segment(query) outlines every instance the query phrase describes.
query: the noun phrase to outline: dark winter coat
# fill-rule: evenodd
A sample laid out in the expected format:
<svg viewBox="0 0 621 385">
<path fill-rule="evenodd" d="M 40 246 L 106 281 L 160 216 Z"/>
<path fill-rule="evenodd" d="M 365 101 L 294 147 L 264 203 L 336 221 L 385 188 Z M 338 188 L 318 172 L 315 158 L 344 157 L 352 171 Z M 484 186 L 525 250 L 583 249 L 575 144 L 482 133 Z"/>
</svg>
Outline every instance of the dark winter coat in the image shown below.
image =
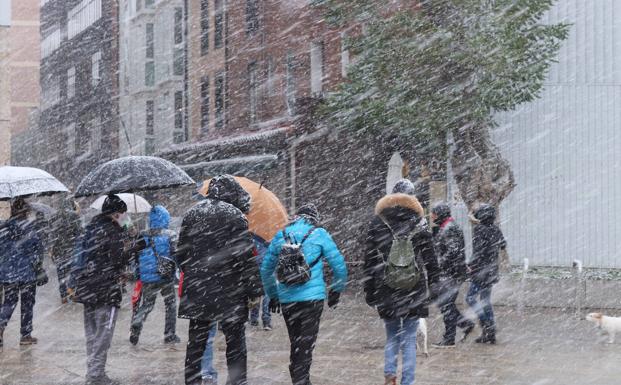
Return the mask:
<svg viewBox="0 0 621 385">
<path fill-rule="evenodd" d="M 450 279 L 457 283 L 463 283 L 467 277 L 467 270 L 465 248 L 465 242 L 463 232 L 459 226 L 455 222 L 452 218 L 448 218 L 437 228 L 437 232 L 434 236 L 434 249 L 442 272 L 441 276 L 446 279 Z"/>
<path fill-rule="evenodd" d="M 253 242 L 246 218 L 242 211 L 248 210 L 249 197 L 247 192 L 230 176 L 212 178 L 207 199 L 197 204 L 188 211 L 183 220 L 179 237 L 177 253 L 177 261 L 184 276 L 179 312 L 179 318 L 210 320 L 217 320 L 237 318 L 241 321 L 247 318 L 247 304 L 249 299 L 256 298 L 263 295 L 258 268 L 253 253 Z"/>
<path fill-rule="evenodd" d="M 107 305 L 120 307 L 122 296 L 122 285 L 121 281 L 125 268 L 129 263 L 130 253 L 124 252 L 124 230 L 109 215 L 101 214 L 92 219 L 87 226 L 78 246 L 80 250 L 78 258 L 74 263 L 72 274 L 76 292 L 75 301 L 86 304 L 99 305 Z"/>
<path fill-rule="evenodd" d="M 79 214 L 72 210 L 62 210 L 52 218 L 51 225 L 51 256 L 53 261 L 57 264 L 63 263 L 72 259 L 74 247 L 76 242 L 80 237 L 83 231 L 82 224 Z"/>
<path fill-rule="evenodd" d="M 436 291 L 436 284 L 439 280 L 440 272 L 433 248 L 433 238 L 423 217 L 423 210 L 417 199 L 413 196 L 402 194 L 390 194 L 379 200 L 375 208 L 376 218 L 371 222 L 366 243 L 366 253 L 364 267 L 364 287 L 367 303 L 371 306 L 377 306 L 380 317 L 384 319 L 390 319 L 402 317 L 428 317 L 428 305 L 431 299 L 428 287 Z M 404 236 L 413 232 L 412 245 L 414 249 L 418 265 L 424 273 L 413 290 L 398 290 L 388 287 L 384 282 L 384 268 L 392 247 L 393 235 L 392 230 L 399 236 Z"/>
<path fill-rule="evenodd" d="M 495 216 L 495 211 L 492 206 L 484 205 L 476 211 L 474 216 L 480 222 L 474 226 L 473 233 L 473 258 L 469 265 L 471 272 L 472 281 L 482 287 L 488 287 L 498 282 L 499 276 L 499 250 L 506 248 L 506 242 L 500 229 L 494 224 Z"/>
<path fill-rule="evenodd" d="M 44 246 L 39 234 L 37 225 L 35 221 L 28 219 L 22 219 L 12 218 L 0 225 L 0 283 L 19 283 L 23 284 L 36 282 L 37 276 L 37 266 L 41 265 L 44 255 Z"/>
</svg>

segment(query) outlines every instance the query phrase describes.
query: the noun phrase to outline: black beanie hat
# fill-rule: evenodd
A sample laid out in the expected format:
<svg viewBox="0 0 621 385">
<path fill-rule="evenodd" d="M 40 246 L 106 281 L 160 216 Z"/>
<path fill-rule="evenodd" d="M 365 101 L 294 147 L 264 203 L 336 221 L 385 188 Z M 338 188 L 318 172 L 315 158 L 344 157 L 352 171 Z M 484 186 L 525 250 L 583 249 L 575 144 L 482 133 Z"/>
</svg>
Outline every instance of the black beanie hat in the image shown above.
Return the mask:
<svg viewBox="0 0 621 385">
<path fill-rule="evenodd" d="M 310 202 L 299 207 L 297 211 L 297 215 L 306 219 L 314 225 L 317 225 L 320 221 L 320 215 L 316 206 Z"/>
<path fill-rule="evenodd" d="M 441 224 L 437 222 L 442 222 L 447 219 L 451 216 L 450 207 L 447 203 L 443 202 L 438 202 L 440 203 L 437 203 L 433 206 L 431 211 L 437 216 L 436 224 Z"/>
<path fill-rule="evenodd" d="M 125 202 L 117 195 L 113 194 L 108 194 L 102 206 L 102 213 L 104 214 L 125 213 L 127 210 L 127 206 Z"/>
</svg>

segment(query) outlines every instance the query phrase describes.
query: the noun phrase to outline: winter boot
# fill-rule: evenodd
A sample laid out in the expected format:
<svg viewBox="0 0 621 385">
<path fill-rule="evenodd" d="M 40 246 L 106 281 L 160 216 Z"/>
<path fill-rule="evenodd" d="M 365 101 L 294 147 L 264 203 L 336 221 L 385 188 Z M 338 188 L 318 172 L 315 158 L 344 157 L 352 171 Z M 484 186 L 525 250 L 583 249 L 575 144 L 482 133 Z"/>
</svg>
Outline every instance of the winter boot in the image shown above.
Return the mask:
<svg viewBox="0 0 621 385">
<path fill-rule="evenodd" d="M 397 385 L 397 377 L 393 375 L 386 375 L 385 378 L 385 384 L 383 385 Z"/>
<path fill-rule="evenodd" d="M 466 339 L 473 330 L 474 330 L 475 326 L 474 322 L 473 322 L 469 320 L 466 323 L 465 321 L 463 326 L 461 326 L 463 331 L 463 336 L 461 340 L 461 341 L 465 341 Z"/>
<path fill-rule="evenodd" d="M 29 345 L 37 344 L 38 343 L 38 339 L 29 335 L 25 336 L 22 336 L 20 340 L 20 345 L 24 346 Z"/>
<path fill-rule="evenodd" d="M 177 344 L 181 342 L 180 338 L 175 334 L 171 335 L 165 336 L 164 343 L 167 344 Z"/>
<path fill-rule="evenodd" d="M 137 345 L 139 341 L 140 333 L 141 332 L 140 328 L 133 326 L 131 326 L 130 331 L 130 335 L 129 340 L 132 345 Z"/>
<path fill-rule="evenodd" d="M 447 339 L 443 339 L 441 342 L 432 344 L 432 347 L 442 349 L 446 349 L 455 348 L 455 342 Z"/>
<path fill-rule="evenodd" d="M 487 343 L 494 344 L 496 343 L 495 332 L 495 327 L 494 323 L 486 320 L 487 321 L 481 321 L 482 335 L 475 340 L 476 343 Z"/>
</svg>

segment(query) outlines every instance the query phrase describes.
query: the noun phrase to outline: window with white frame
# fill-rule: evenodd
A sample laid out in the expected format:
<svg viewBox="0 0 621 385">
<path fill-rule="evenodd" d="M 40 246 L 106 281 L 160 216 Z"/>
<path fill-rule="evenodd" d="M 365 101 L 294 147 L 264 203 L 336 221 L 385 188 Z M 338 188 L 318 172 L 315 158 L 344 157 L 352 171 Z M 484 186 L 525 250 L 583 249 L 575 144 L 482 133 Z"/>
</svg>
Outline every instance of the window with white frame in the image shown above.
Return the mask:
<svg viewBox="0 0 621 385">
<path fill-rule="evenodd" d="M 92 154 L 98 151 L 102 148 L 102 131 L 103 129 L 102 124 L 101 117 L 98 116 L 94 118 L 89 122 L 90 130 L 90 138 L 89 145 Z"/>
<path fill-rule="evenodd" d="M 68 38 L 71 39 L 89 27 L 102 17 L 102 0 L 83 0 L 68 12 Z"/>
<path fill-rule="evenodd" d="M 286 60 L 285 89 L 285 102 L 289 115 L 294 115 L 296 110 L 296 86 L 295 71 L 296 67 L 295 58 L 292 53 L 288 53 Z"/>
<path fill-rule="evenodd" d="M 72 99 L 75 95 L 76 69 L 75 67 L 72 67 L 67 70 L 67 99 Z"/>
<path fill-rule="evenodd" d="M 183 33 L 183 9 L 179 7 L 174 9 L 174 41 L 173 64 L 173 74 L 177 76 L 183 75 L 184 69 L 184 56 Z"/>
<path fill-rule="evenodd" d="M 350 63 L 350 54 L 349 50 L 347 46 L 347 36 L 346 32 L 342 32 L 341 35 L 341 72 L 343 77 L 347 77 L 349 67 Z"/>
<path fill-rule="evenodd" d="M 324 46 L 323 42 L 312 42 L 311 45 L 310 57 L 311 71 L 311 94 L 316 95 L 321 94 L 323 90 L 324 62 Z"/>
<path fill-rule="evenodd" d="M 99 83 L 101 79 L 101 63 L 102 55 L 101 51 L 98 51 L 92 55 L 91 58 L 91 82 L 93 87 L 97 86 Z"/>
<path fill-rule="evenodd" d="M 258 104 L 257 63 L 253 62 L 248 65 L 248 75 L 249 109 L 249 121 L 251 124 L 257 122 L 258 118 L 258 110 L 257 112 Z"/>
<path fill-rule="evenodd" d="M 61 32 L 60 28 L 56 28 L 45 37 L 43 39 L 41 42 L 41 54 L 42 58 L 48 57 L 50 55 L 56 50 L 60 47 L 61 39 Z"/>
<path fill-rule="evenodd" d="M 274 59 L 270 56 L 267 61 L 267 82 L 266 86 L 268 95 L 273 97 L 276 93 L 276 76 L 275 71 L 276 71 Z"/>
</svg>

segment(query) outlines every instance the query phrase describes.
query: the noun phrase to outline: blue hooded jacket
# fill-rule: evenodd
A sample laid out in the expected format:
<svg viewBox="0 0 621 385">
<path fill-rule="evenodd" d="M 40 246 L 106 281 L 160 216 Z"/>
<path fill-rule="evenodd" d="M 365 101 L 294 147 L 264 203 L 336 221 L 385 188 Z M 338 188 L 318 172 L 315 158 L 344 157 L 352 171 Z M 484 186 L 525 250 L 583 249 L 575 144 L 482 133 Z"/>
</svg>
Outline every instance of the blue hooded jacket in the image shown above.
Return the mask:
<svg viewBox="0 0 621 385">
<path fill-rule="evenodd" d="M 170 214 L 163 206 L 157 205 L 152 208 L 150 215 L 150 230 L 143 236 L 146 243 L 146 248 L 142 250 L 139 256 L 139 275 L 142 282 L 147 283 L 154 283 L 163 281 L 157 270 L 158 264 L 157 258 L 152 246 L 153 245 L 159 257 L 174 260 L 174 243 L 175 239 L 173 232 L 168 230 L 170 222 Z"/>
<path fill-rule="evenodd" d="M 282 230 L 273 239 L 265 255 L 260 271 L 265 291 L 269 298 L 277 298 L 282 303 L 288 303 L 326 299 L 326 284 L 324 280 L 323 263 L 316 263 L 311 270 L 311 279 L 303 285 L 287 286 L 276 281 L 275 273 L 281 248 L 285 241 Z M 347 280 L 347 268 L 344 258 L 330 235 L 325 229 L 317 227 L 310 235 L 302 245 L 303 252 L 309 265 L 319 258 L 325 258 L 333 272 L 333 281 L 330 289 L 340 293 L 345 289 Z M 286 227 L 284 231 L 298 241 L 301 241 L 313 226 L 306 219 L 300 218 L 293 223 Z"/>
<path fill-rule="evenodd" d="M 35 223 L 29 220 L 19 220 L 13 218 L 0 225 L 0 283 L 32 283 L 36 281 L 36 276 L 35 265 L 43 261 L 44 249 L 42 241 L 39 237 Z"/>
</svg>

